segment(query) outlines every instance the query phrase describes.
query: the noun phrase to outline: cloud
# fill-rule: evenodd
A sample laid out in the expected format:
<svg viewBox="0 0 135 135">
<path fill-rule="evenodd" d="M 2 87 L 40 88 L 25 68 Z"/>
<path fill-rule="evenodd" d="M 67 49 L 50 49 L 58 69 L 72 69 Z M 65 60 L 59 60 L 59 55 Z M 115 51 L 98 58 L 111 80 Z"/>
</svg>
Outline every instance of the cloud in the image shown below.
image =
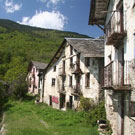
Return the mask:
<svg viewBox="0 0 135 135">
<path fill-rule="evenodd" d="M 16 11 L 20 10 L 22 6 L 22 4 L 15 4 L 14 5 L 13 0 L 6 0 L 5 3 L 5 9 L 7 13 L 14 13 Z"/>
<path fill-rule="evenodd" d="M 58 11 L 54 11 L 50 12 L 46 11 L 42 11 L 38 12 L 36 10 L 36 14 L 32 17 L 24 17 L 22 18 L 22 22 L 18 22 L 25 25 L 27 25 L 34 26 L 44 28 L 54 29 L 63 30 L 64 28 L 64 26 L 67 22 L 67 18 L 62 14 Z"/>
<path fill-rule="evenodd" d="M 40 0 L 41 2 L 46 3 L 46 5 L 49 9 L 50 5 L 55 6 L 60 2 L 63 2 L 64 4 L 64 0 Z"/>
</svg>

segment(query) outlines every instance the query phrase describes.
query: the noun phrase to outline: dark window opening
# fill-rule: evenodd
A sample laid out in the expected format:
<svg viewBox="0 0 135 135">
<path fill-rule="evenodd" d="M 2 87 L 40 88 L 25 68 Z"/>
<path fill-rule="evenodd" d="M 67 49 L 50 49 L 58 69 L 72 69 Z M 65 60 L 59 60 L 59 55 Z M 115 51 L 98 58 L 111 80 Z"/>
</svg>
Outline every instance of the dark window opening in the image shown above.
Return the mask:
<svg viewBox="0 0 135 135">
<path fill-rule="evenodd" d="M 52 78 L 52 86 L 55 86 L 55 78 Z"/>
<path fill-rule="evenodd" d="M 85 83 L 86 83 L 86 87 L 90 87 L 90 73 L 86 73 L 86 77 L 84 78 L 86 78 Z"/>
<path fill-rule="evenodd" d="M 72 76 L 70 76 L 69 80 L 70 78 L 69 82 L 70 84 L 68 85 L 72 86 Z"/>
<path fill-rule="evenodd" d="M 56 66 L 54 66 L 53 71 L 56 72 Z"/>
<path fill-rule="evenodd" d="M 86 66 L 90 66 L 90 60 L 87 56 L 85 59 L 85 64 Z"/>
<path fill-rule="evenodd" d="M 70 60 L 70 66 L 72 69 L 73 65 L 73 57 L 71 57 Z"/>
<path fill-rule="evenodd" d="M 74 47 L 70 46 L 70 55 L 73 55 L 73 48 Z"/>
</svg>

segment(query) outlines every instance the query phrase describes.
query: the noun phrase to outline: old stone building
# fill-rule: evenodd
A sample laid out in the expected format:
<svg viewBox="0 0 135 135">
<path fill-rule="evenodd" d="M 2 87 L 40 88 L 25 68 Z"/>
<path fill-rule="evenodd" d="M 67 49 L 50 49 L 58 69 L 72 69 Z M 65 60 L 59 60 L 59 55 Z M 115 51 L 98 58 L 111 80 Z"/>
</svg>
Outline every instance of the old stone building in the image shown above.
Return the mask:
<svg viewBox="0 0 135 135">
<path fill-rule="evenodd" d="M 40 62 L 35 61 L 31 61 L 29 64 L 28 69 L 28 74 L 26 79 L 28 86 L 28 92 L 34 94 L 32 95 L 36 95 L 40 93 L 40 89 L 42 89 L 43 81 L 42 77 L 39 77 L 43 74 L 43 70 L 46 68 L 47 64 Z"/>
<path fill-rule="evenodd" d="M 96 102 L 98 102 L 101 96 L 101 86 L 103 83 L 103 74 L 104 52 L 104 40 L 100 39 L 80 38 L 65 38 L 63 42 L 50 62 L 45 70 L 44 83 L 44 87 L 42 91 L 43 98 L 42 100 L 46 103 L 53 107 L 58 109 L 62 109 L 66 110 L 68 108 L 72 109 L 76 109 L 79 105 L 80 95 L 82 95 L 86 98 L 91 98 Z"/>
<path fill-rule="evenodd" d="M 135 0 L 91 0 L 91 4 L 89 24 L 93 25 L 97 25 L 99 27 L 104 30 L 105 34 L 105 72 L 104 76 L 105 82 L 104 84 L 106 108 L 107 117 L 110 122 L 113 131 L 113 135 L 135 135 L 135 22 Z"/>
</svg>

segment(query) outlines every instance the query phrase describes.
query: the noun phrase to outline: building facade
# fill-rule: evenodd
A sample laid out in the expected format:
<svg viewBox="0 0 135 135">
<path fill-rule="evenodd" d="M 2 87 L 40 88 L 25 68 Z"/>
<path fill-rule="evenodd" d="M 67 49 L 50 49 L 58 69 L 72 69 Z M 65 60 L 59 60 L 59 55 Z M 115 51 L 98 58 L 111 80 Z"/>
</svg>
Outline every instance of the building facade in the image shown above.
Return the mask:
<svg viewBox="0 0 135 135">
<path fill-rule="evenodd" d="M 110 122 L 113 131 L 113 135 L 135 135 L 135 78 L 134 80 L 135 73 L 135 19 L 135 1 L 133 0 L 103 0 L 102 2 L 99 0 L 92 0 L 91 2 L 91 6 L 89 24 L 94 25 L 94 24 L 104 30 L 105 34 L 105 59 L 104 78 L 105 102 L 107 117 Z"/>
<path fill-rule="evenodd" d="M 44 95 L 43 98 L 43 102 L 44 102 L 53 107 L 58 109 L 62 109 L 66 110 L 68 108 L 73 109 L 77 109 L 79 105 L 80 97 L 81 95 L 86 98 L 90 98 L 97 102 L 99 101 L 102 95 L 101 86 L 103 83 L 103 74 L 104 52 L 104 40 L 100 39 L 92 39 L 86 38 L 88 39 L 72 38 L 65 38 L 63 42 L 50 62 L 45 70 L 44 81 L 44 88 L 42 95 Z"/>
<path fill-rule="evenodd" d="M 35 61 L 31 61 L 29 64 L 28 69 L 28 74 L 26 79 L 28 86 L 28 92 L 34 95 L 40 94 L 40 92 L 43 86 L 43 77 L 42 79 L 43 70 L 46 68 L 47 64 Z"/>
</svg>

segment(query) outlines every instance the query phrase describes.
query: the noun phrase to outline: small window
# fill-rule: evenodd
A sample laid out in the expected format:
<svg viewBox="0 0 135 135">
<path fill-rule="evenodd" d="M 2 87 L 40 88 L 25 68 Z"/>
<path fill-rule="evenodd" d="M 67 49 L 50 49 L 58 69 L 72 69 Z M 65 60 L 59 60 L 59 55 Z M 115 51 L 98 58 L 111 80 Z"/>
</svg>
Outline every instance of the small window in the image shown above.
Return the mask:
<svg viewBox="0 0 135 135">
<path fill-rule="evenodd" d="M 33 68 L 33 73 L 35 73 L 35 68 Z"/>
<path fill-rule="evenodd" d="M 73 48 L 74 47 L 70 46 L 70 55 L 73 55 Z"/>
<path fill-rule="evenodd" d="M 135 117 L 135 102 L 130 102 L 130 107 L 129 105 L 130 109 L 130 113 L 129 111 L 130 117 Z"/>
<path fill-rule="evenodd" d="M 54 66 L 53 71 L 56 72 L 56 66 Z"/>
<path fill-rule="evenodd" d="M 74 100 L 75 100 L 79 101 L 79 99 L 80 101 L 79 96 L 74 96 Z"/>
<path fill-rule="evenodd" d="M 72 86 L 72 76 L 69 76 L 69 85 Z"/>
<path fill-rule="evenodd" d="M 52 78 L 52 86 L 55 86 L 55 78 Z"/>
<path fill-rule="evenodd" d="M 73 57 L 71 57 L 70 60 L 70 66 L 72 69 L 73 65 Z"/>
<path fill-rule="evenodd" d="M 95 59 L 93 59 L 92 63 L 93 67 L 96 63 Z"/>
<path fill-rule="evenodd" d="M 85 64 L 86 66 L 90 66 L 90 60 L 87 56 L 85 59 Z"/>
<path fill-rule="evenodd" d="M 85 77 L 86 79 L 85 78 L 86 87 L 90 87 L 90 73 L 86 73 Z"/>
</svg>

